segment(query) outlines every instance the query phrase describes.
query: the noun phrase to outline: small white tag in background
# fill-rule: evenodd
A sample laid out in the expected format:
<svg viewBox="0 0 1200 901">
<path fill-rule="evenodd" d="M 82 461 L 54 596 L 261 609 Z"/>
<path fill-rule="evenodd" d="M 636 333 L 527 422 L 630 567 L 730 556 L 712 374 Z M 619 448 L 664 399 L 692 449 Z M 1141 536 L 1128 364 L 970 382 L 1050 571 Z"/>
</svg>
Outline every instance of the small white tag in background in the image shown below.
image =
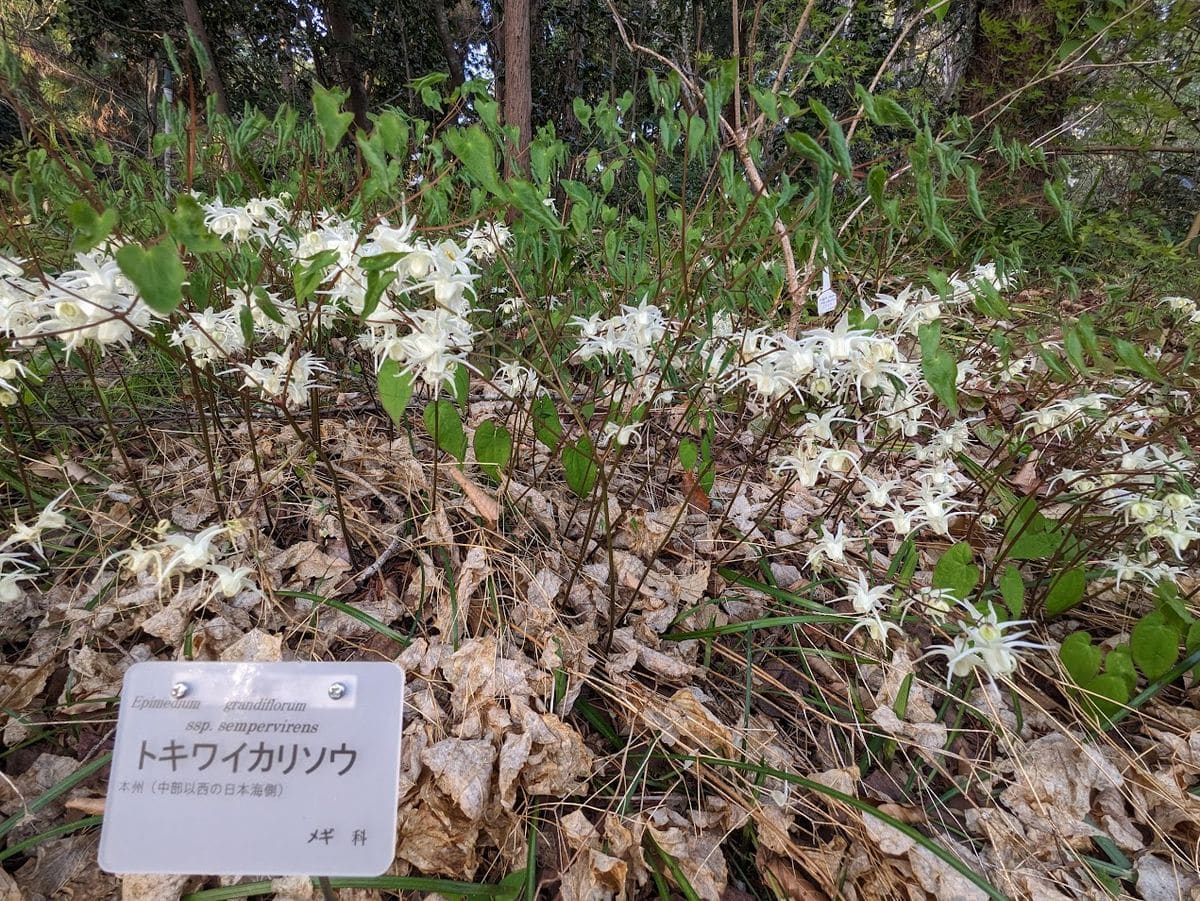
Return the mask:
<svg viewBox="0 0 1200 901">
<path fill-rule="evenodd" d="M 107 872 L 224 875 L 378 876 L 389 868 L 394 858 L 405 672 L 390 663 L 233 663 L 145 662 L 131 667 L 125 675 L 99 851 L 99 865 Z"/>
<path fill-rule="evenodd" d="M 822 273 L 822 289 L 817 297 L 817 309 L 818 315 L 825 315 L 835 310 L 838 303 L 838 299 L 837 294 L 831 289 L 831 277 L 829 268 L 825 268 Z"/>
</svg>

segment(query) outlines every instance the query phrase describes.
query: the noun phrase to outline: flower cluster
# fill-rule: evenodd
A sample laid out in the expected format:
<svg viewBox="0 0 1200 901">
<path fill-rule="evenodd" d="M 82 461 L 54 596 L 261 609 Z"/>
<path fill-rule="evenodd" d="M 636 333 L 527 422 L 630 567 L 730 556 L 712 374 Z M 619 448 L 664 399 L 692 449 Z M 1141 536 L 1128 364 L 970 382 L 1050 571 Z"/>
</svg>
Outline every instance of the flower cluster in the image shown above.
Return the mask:
<svg viewBox="0 0 1200 901">
<path fill-rule="evenodd" d="M 242 526 L 236 521 L 211 526 L 194 535 L 170 532 L 170 523 L 162 520 L 155 528 L 153 540 L 147 545 L 137 541 L 129 548 L 110 557 L 105 563 L 120 558 L 122 570 L 133 576 L 150 578 L 160 587 L 175 576 L 198 575 L 202 580 L 213 579 L 209 595 L 230 598 L 244 591 L 257 593 L 258 589 L 251 576 L 253 569 L 247 566 L 232 568 L 218 561 L 217 542 L 234 537 L 241 532 Z"/>
<path fill-rule="evenodd" d="M 64 492 L 43 508 L 32 522 L 25 523 L 19 514 L 15 514 L 10 533 L 0 544 L 0 602 L 13 602 L 21 599 L 25 593 L 22 583 L 33 580 L 42 574 L 37 564 L 27 558 L 24 552 L 8 552 L 8 548 L 25 545 L 44 560 L 46 556 L 43 544 L 43 533 L 61 530 L 67 525 L 67 518 L 58 507 L 68 492 Z"/>
<path fill-rule="evenodd" d="M 602 319 L 598 313 L 586 318 L 574 317 L 570 323 L 580 330 L 580 340 L 576 354 L 579 359 L 585 361 L 597 357 L 606 357 L 611 362 L 615 362 L 623 355 L 628 355 L 637 371 L 644 373 L 650 366 L 654 350 L 660 345 L 667 332 L 668 324 L 660 308 L 643 300 L 637 307 L 622 305 L 620 314 Z"/>
<path fill-rule="evenodd" d="M 1173 313 L 1183 318 L 1190 323 L 1200 323 L 1200 310 L 1197 306 L 1196 301 L 1191 298 L 1180 296 L 1166 296 L 1160 299 L 1160 303 L 1166 306 Z"/>
<path fill-rule="evenodd" d="M 963 601 L 964 618 L 958 623 L 959 631 L 951 644 L 934 646 L 929 653 L 946 657 L 947 674 L 946 685 L 950 684 L 953 678 L 965 676 L 977 669 L 981 669 L 990 681 L 1011 676 L 1019 666 L 1019 655 L 1024 650 L 1046 650 L 1044 645 L 1023 640 L 1028 631 L 1009 632 L 1012 628 L 1029 624 L 1028 620 L 1001 622 L 994 607 L 986 604 L 986 613 Z"/>
<path fill-rule="evenodd" d="M 141 301 L 134 286 L 121 272 L 115 260 L 106 249 L 99 248 L 74 256 L 77 268 L 39 279 L 25 278 L 21 265 L 9 258 L 0 258 L 0 333 L 19 346 L 28 345 L 47 337 L 56 337 L 62 342 L 68 354 L 85 345 L 95 346 L 102 354 L 111 345 L 128 346 L 136 333 L 146 331 L 157 314 Z"/>
</svg>

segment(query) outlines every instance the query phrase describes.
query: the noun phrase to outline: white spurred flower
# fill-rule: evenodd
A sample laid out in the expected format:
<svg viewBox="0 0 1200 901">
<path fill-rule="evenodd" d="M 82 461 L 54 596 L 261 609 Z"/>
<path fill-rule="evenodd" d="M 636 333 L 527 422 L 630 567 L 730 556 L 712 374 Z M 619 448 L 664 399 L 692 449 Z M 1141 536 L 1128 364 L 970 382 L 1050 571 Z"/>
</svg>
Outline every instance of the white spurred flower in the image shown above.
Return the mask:
<svg viewBox="0 0 1200 901">
<path fill-rule="evenodd" d="M 576 353 L 582 361 L 598 356 L 614 359 L 627 354 L 637 369 L 643 371 L 649 368 L 654 352 L 661 344 L 667 334 L 668 324 L 660 308 L 643 299 L 637 307 L 622 305 L 620 314 L 602 319 L 598 313 L 588 317 L 574 317 L 569 323 L 580 330 L 580 344 Z"/>
<path fill-rule="evenodd" d="M 15 380 L 20 376 L 24 376 L 27 371 L 23 364 L 16 360 L 12 359 L 0 359 L 0 388 L 14 393 L 20 390 Z"/>
<path fill-rule="evenodd" d="M 892 502 L 891 493 L 900 486 L 900 482 L 894 479 L 882 480 L 877 480 L 861 473 L 857 477 L 858 484 L 864 489 L 864 495 L 862 507 L 870 507 L 876 510 L 885 510 L 889 508 Z"/>
<path fill-rule="evenodd" d="M 847 634 L 847 638 L 862 629 L 866 629 L 872 640 L 885 644 L 890 633 L 894 632 L 903 634 L 901 627 L 894 622 L 883 618 L 882 613 L 877 610 L 872 610 L 860 616 Z"/>
<path fill-rule="evenodd" d="M 540 380 L 537 374 L 532 368 L 515 361 L 505 361 L 497 366 L 493 379 L 493 384 L 501 393 L 510 398 L 531 397 L 536 394 L 540 385 Z"/>
<path fill-rule="evenodd" d="M 887 583 L 871 586 L 865 573 L 860 570 L 856 573 L 855 580 L 847 582 L 847 593 L 839 600 L 850 600 L 854 612 L 861 615 L 876 612 L 884 612 L 888 609 L 892 591 L 894 586 Z"/>
<path fill-rule="evenodd" d="M 494 258 L 500 250 L 508 246 L 511 241 L 511 231 L 503 222 L 481 222 L 468 231 L 464 237 L 467 250 L 477 259 L 484 261 L 488 261 Z"/>
<path fill-rule="evenodd" d="M 204 567 L 205 571 L 215 577 L 215 583 L 212 591 L 213 595 L 219 594 L 226 598 L 231 598 L 244 590 L 258 591 L 257 586 L 250 577 L 253 570 L 250 566 L 239 567 L 235 569 L 222 564 L 212 563 Z"/>
<path fill-rule="evenodd" d="M 840 563 L 845 561 L 846 546 L 849 539 L 844 533 L 844 523 L 839 522 L 834 533 L 824 528 L 822 535 L 807 553 L 807 563 L 815 571 L 819 571 L 826 561 Z"/>
<path fill-rule="evenodd" d="M 36 574 L 17 571 L 15 572 L 0 572 L 0 603 L 12 603 L 20 600 L 24 595 L 24 589 L 20 583 L 35 579 Z"/>
<path fill-rule="evenodd" d="M 919 515 L 917 511 L 905 508 L 894 502 L 882 520 L 871 527 L 871 531 L 884 526 L 889 527 L 897 536 L 906 536 L 919 526 Z"/>
<path fill-rule="evenodd" d="M 133 542 L 130 547 L 113 555 L 105 563 L 114 558 L 121 558 L 121 568 L 131 575 L 139 576 L 149 573 L 152 569 L 157 577 L 162 571 L 166 549 L 158 544 L 147 547 L 138 542 Z"/>
<path fill-rule="evenodd" d="M 976 669 L 981 669 L 990 681 L 1011 676 L 1019 665 L 1021 652 L 1025 650 L 1045 650 L 1045 645 L 1021 640 L 1029 631 L 1008 632 L 1013 628 L 1029 624 L 1030 620 L 1007 621 L 1001 622 L 993 605 L 987 604 L 987 613 L 980 613 L 978 609 L 966 602 L 960 602 L 966 613 L 964 621 L 959 624 L 960 631 L 951 644 L 933 646 L 928 653 L 947 657 L 947 676 L 946 683 L 948 687 L 954 678 L 965 676 Z"/>
<path fill-rule="evenodd" d="M 265 400 L 276 401 L 283 399 L 289 408 L 302 408 L 308 405 L 310 391 L 320 386 L 314 376 L 320 372 L 330 372 L 329 367 L 311 352 L 302 353 L 293 359 L 288 351 L 282 353 L 270 353 L 250 364 L 244 364 L 237 369 L 243 376 L 243 388 L 258 388 Z"/>
<path fill-rule="evenodd" d="M 31 524 L 23 523 L 19 516 L 15 515 L 11 534 L 0 545 L 0 549 L 18 544 L 26 544 L 33 548 L 41 557 L 45 556 L 42 546 L 42 532 L 58 530 L 67 524 L 65 517 L 56 507 L 66 494 L 66 491 L 48 504 L 39 514 L 38 518 Z"/>
<path fill-rule="evenodd" d="M 809 412 L 805 414 L 806 421 L 798 427 L 797 434 L 803 438 L 809 438 L 817 441 L 834 442 L 833 423 L 839 422 L 851 424 L 857 421 L 844 415 L 845 410 L 840 404 L 820 414 Z"/>
<path fill-rule="evenodd" d="M 622 425 L 615 422 L 605 422 L 600 441 L 601 446 L 606 446 L 613 442 L 622 447 L 627 446 L 631 441 L 640 445 L 641 439 L 640 431 L 641 423 L 636 423 Z"/>
<path fill-rule="evenodd" d="M 222 524 L 212 526 L 193 536 L 189 536 L 179 533 L 166 535 L 163 539 L 164 550 L 171 553 L 170 558 L 162 568 L 159 574 L 160 584 L 174 571 L 185 573 L 208 566 L 213 562 L 214 550 L 212 543 L 227 532 L 227 525 Z"/>
<path fill-rule="evenodd" d="M 964 514 L 954 508 L 959 504 L 950 495 L 940 494 L 935 494 L 929 491 L 922 491 L 917 500 L 916 509 L 924 525 L 936 533 L 948 536 L 951 520 Z"/>
<path fill-rule="evenodd" d="M 213 202 L 203 205 L 205 211 L 204 225 L 218 237 L 230 239 L 235 242 L 247 241 L 255 229 L 255 220 L 244 207 L 226 206 L 218 196 Z"/>
<path fill-rule="evenodd" d="M 776 457 L 771 463 L 773 471 L 781 475 L 794 474 L 797 482 L 801 487 L 808 488 L 815 486 L 822 473 L 822 467 L 827 457 L 828 451 L 816 452 L 809 446 L 802 443 L 796 447 L 793 453 Z"/>
<path fill-rule="evenodd" d="M 931 587 L 921 587 L 916 590 L 910 603 L 914 603 L 922 609 L 926 614 L 939 621 L 945 619 L 956 603 L 956 597 L 950 589 L 939 589 Z"/>
<path fill-rule="evenodd" d="M 833 329 L 815 329 L 808 332 L 807 336 L 821 342 L 825 356 L 834 363 L 850 359 L 851 355 L 869 338 L 870 333 L 864 330 L 850 328 L 848 321 L 848 313 L 843 314 Z"/>
<path fill-rule="evenodd" d="M 26 560 L 22 554 L 0 552 L 0 603 L 8 603 L 19 601 L 24 595 L 24 589 L 21 583 L 35 579 L 38 574 L 33 570 L 34 564 L 30 561 Z"/>
</svg>

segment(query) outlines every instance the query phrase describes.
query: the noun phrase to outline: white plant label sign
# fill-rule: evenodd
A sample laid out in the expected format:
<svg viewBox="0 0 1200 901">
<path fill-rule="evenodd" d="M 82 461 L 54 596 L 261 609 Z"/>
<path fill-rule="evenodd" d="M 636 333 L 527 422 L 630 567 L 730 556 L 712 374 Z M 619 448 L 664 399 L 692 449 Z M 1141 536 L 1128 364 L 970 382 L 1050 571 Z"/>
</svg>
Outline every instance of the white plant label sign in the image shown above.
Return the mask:
<svg viewBox="0 0 1200 901">
<path fill-rule="evenodd" d="M 213 875 L 378 876 L 392 865 L 395 844 L 404 683 L 404 671 L 390 663 L 232 663 L 146 662 L 132 666 L 125 675 L 99 851 L 99 866 L 108 872 Z"/>
<path fill-rule="evenodd" d="M 835 310 L 837 306 L 838 300 L 837 294 L 831 289 L 831 277 L 829 268 L 825 268 L 822 273 L 822 289 L 817 296 L 817 309 L 818 315 L 825 315 Z"/>
</svg>

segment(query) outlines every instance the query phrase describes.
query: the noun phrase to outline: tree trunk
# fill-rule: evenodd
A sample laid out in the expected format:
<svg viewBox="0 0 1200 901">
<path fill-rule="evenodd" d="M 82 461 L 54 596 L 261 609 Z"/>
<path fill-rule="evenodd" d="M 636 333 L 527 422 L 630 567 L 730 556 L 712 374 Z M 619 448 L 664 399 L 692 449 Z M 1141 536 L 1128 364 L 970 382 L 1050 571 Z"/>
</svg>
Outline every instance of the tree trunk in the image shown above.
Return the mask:
<svg viewBox="0 0 1200 901">
<path fill-rule="evenodd" d="M 432 0 L 435 26 L 448 66 L 453 87 L 461 86 L 465 82 L 464 63 L 463 57 L 456 46 L 450 29 L 445 0 Z"/>
<path fill-rule="evenodd" d="M 504 76 L 503 113 L 505 125 L 518 128 L 518 143 L 512 150 L 512 155 L 517 167 L 523 171 L 527 168 L 529 144 L 532 138 L 532 103 L 530 45 L 530 13 L 529 0 L 506 0 L 503 13 Z"/>
<path fill-rule="evenodd" d="M 355 44 L 352 22 L 341 0 L 327 0 L 324 4 L 332 42 L 332 55 L 339 85 L 349 90 L 350 108 L 354 116 L 354 121 L 358 128 L 366 130 L 369 124 L 367 117 L 367 98 L 362 76 L 361 54 Z"/>
<path fill-rule="evenodd" d="M 229 117 L 229 107 L 221 78 L 218 71 L 212 49 L 197 0 L 182 0 L 183 10 L 188 27 L 202 51 L 205 59 L 200 60 L 201 74 L 206 89 L 214 96 L 217 112 L 224 116 Z"/>
</svg>

